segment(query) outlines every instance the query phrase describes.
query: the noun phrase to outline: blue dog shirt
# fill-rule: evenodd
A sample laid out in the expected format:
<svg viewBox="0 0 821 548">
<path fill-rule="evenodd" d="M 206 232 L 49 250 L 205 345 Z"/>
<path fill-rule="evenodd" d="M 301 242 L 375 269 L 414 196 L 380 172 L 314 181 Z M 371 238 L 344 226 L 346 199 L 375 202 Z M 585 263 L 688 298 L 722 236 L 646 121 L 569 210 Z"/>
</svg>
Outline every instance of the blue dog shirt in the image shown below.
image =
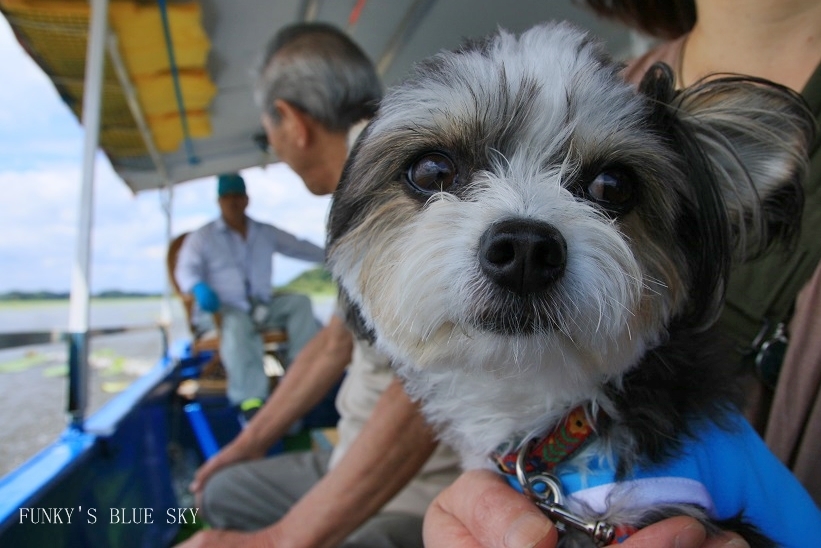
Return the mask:
<svg viewBox="0 0 821 548">
<path fill-rule="evenodd" d="M 807 545 L 807 535 L 813 535 L 821 529 L 821 512 L 804 488 L 791 473 L 770 451 L 745 419 L 739 415 L 727 417 L 730 429 L 723 429 L 710 420 L 696 429 L 695 438 L 684 444 L 682 454 L 661 465 L 637 468 L 629 477 L 616 483 L 614 466 L 603 458 L 594 459 L 583 473 L 571 465 L 559 465 L 553 473 L 561 482 L 569 511 L 582 512 L 586 507 L 600 514 L 613 505 L 627 508 L 643 508 L 672 503 L 689 503 L 703 507 L 712 519 L 723 520 L 741 516 L 781 546 L 799 548 Z"/>
</svg>

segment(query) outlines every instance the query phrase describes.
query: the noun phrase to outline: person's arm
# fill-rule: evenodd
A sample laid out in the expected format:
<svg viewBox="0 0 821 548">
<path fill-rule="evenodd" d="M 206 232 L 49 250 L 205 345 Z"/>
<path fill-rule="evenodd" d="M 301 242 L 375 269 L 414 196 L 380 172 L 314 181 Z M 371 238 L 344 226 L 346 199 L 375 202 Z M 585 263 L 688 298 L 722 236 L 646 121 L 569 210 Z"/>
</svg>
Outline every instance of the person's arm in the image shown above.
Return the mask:
<svg viewBox="0 0 821 548">
<path fill-rule="evenodd" d="M 394 381 L 382 395 L 366 425 L 336 467 L 332 469 L 277 523 L 254 533 L 209 530 L 199 533 L 185 544 L 185 548 L 265 547 L 284 548 L 330 548 L 335 546 L 373 515 L 412 479 L 431 455 L 437 444 L 432 430 L 427 424 L 417 406 L 409 398 L 398 381 Z"/>
<path fill-rule="evenodd" d="M 211 313 L 217 312 L 220 307 L 220 299 L 212 287 L 205 281 L 207 277 L 205 251 L 205 240 L 210 233 L 207 225 L 203 230 L 199 230 L 190 234 L 185 238 L 179 251 L 174 276 L 181 292 L 191 294 L 201 310 Z"/>
<path fill-rule="evenodd" d="M 279 547 L 300 547 L 323 548 L 335 546 L 373 515 L 396 494 L 418 473 L 437 445 L 434 433 L 423 417 L 417 405 L 407 396 L 399 380 L 395 380 L 380 398 L 365 426 L 338 464 L 319 482 L 276 524 L 264 532 L 265 537 L 273 541 L 271 545 Z"/>
<path fill-rule="evenodd" d="M 269 225 L 276 239 L 276 251 L 284 255 L 297 259 L 315 263 L 324 263 L 325 257 L 325 253 L 324 248 L 318 246 L 308 240 L 300 239 L 293 235 L 276 227 Z"/>
<path fill-rule="evenodd" d="M 498 474 L 484 470 L 467 471 L 434 500 L 426 513 L 424 525 L 424 539 L 426 548 L 510 548 L 526 546 L 533 548 L 555 548 L 558 536 L 556 528 L 544 514 L 522 494 L 512 489 Z M 647 527 L 634 534 L 619 546 L 623 548 L 718 548 L 723 546 L 741 548 L 749 545 L 736 534 L 729 533 L 707 538 L 705 527 L 693 518 L 681 516 L 667 519 Z"/>
<path fill-rule="evenodd" d="M 196 284 L 205 281 L 205 263 L 202 251 L 203 240 L 203 233 L 200 231 L 194 231 L 186 236 L 181 246 L 177 257 L 177 261 L 174 272 L 174 277 L 182 293 L 189 293 Z"/>
<path fill-rule="evenodd" d="M 284 435 L 292 424 L 316 405 L 340 378 L 351 359 L 353 344 L 353 337 L 340 318 L 333 316 L 327 325 L 303 347 L 271 396 L 236 438 L 199 468 L 189 489 L 195 493 L 199 493 L 207 480 L 213 473 L 227 465 L 246 460 L 263 457 L 271 446 Z"/>
</svg>

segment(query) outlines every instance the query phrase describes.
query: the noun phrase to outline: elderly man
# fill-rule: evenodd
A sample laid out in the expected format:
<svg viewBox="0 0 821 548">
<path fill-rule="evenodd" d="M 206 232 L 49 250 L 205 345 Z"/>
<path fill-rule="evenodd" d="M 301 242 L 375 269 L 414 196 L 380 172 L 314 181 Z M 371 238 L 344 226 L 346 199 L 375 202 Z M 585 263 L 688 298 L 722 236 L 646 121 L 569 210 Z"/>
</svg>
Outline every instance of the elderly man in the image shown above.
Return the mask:
<svg viewBox="0 0 821 548">
<path fill-rule="evenodd" d="M 420 547 L 423 514 L 433 497 L 457 477 L 459 469 L 456 457 L 448 448 L 438 447 L 433 434 L 392 373 L 386 360 L 370 347 L 355 340 L 337 315 L 299 354 L 277 390 L 239 436 L 199 469 L 192 485 L 207 521 L 218 529 L 198 534 L 185 546 L 271 546 Z M 335 191 L 352 141 L 375 111 L 382 92 L 374 67 L 361 50 L 343 32 L 324 24 L 299 24 L 280 31 L 267 46 L 260 71 L 256 96 L 268 138 L 279 157 L 297 171 L 310 191 L 319 195 Z M 341 377 L 347 367 L 347 374 L 337 397 L 339 441 L 332 454 L 292 453 L 261 460 L 267 449 Z M 253 533 L 241 533 L 230 529 L 257 530 Z"/>
<path fill-rule="evenodd" d="M 244 180 L 237 174 L 225 174 L 218 177 L 218 200 L 221 216 L 187 236 L 180 250 L 175 275 L 181 290 L 192 294 L 200 310 L 210 313 L 220 312 L 220 355 L 226 369 L 228 380 L 227 395 L 230 402 L 239 407 L 244 419 L 248 419 L 257 411 L 268 396 L 268 381 L 263 368 L 263 346 L 260 331 L 274 327 L 285 328 L 290 336 L 285 360 L 290 363 L 296 355 L 320 329 L 307 296 L 296 294 L 271 294 L 272 254 L 278 253 L 298 259 L 317 263 L 324 261 L 324 249 L 273 226 L 253 220 L 245 214 L 249 201 Z"/>
</svg>

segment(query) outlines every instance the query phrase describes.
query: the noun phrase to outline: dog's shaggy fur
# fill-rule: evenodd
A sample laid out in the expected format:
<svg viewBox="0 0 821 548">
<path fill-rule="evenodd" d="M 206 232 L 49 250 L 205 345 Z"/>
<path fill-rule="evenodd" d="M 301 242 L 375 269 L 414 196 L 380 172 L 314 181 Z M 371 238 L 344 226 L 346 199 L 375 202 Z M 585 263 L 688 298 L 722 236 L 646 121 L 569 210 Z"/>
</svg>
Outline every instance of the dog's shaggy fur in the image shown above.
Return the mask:
<svg viewBox="0 0 821 548">
<path fill-rule="evenodd" d="M 423 61 L 409 80 L 391 91 L 353 150 L 333 202 L 329 231 L 329 264 L 346 300 L 353 328 L 391 356 L 411 395 L 422 401 L 425 415 L 440 428 L 442 438 L 460 451 L 467 467 L 487 466 L 487 456 L 501 446 L 513 448 L 552 429 L 570 410 L 582 406 L 596 421 L 596 441 L 576 461 L 598 451 L 617 464 L 617 477 L 626 477 L 635 466 L 662 462 L 682 450 L 700 417 L 721 423 L 738 398 L 709 328 L 719 313 L 730 263 L 755 256 L 795 232 L 802 205 L 800 185 L 814 125 L 799 97 L 785 88 L 756 79 L 731 76 L 712 79 L 677 93 L 669 67 L 659 65 L 650 70 L 638 90 L 620 78 L 620 68 L 594 39 L 563 23 L 533 28 L 518 38 L 505 32 Z M 755 541 L 754 527 L 741 528 Z"/>
</svg>

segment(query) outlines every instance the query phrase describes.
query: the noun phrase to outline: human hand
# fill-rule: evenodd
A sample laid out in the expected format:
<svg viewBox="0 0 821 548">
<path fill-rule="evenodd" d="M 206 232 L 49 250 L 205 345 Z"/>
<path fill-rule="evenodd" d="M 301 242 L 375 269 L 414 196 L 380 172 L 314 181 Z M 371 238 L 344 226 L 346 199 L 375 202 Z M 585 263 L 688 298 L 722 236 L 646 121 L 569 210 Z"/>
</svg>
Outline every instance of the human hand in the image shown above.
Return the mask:
<svg viewBox="0 0 821 548">
<path fill-rule="evenodd" d="M 426 548 L 555 548 L 558 538 L 557 530 L 550 520 L 523 495 L 510 488 L 498 474 L 483 470 L 473 470 L 463 474 L 433 501 L 426 514 L 424 524 L 424 539 Z M 736 534 L 727 533 L 708 539 L 704 527 L 693 518 L 681 516 L 661 521 L 637 532 L 619 546 L 623 548 L 718 548 L 724 546 L 744 547 L 749 545 Z"/>
<path fill-rule="evenodd" d="M 196 506 L 200 507 L 200 499 L 201 493 L 206 483 L 211 476 L 218 471 L 223 468 L 246 461 L 260 458 L 264 456 L 265 451 L 258 450 L 243 442 L 242 438 L 236 438 L 198 468 L 191 483 L 189 485 L 189 490 L 195 494 L 196 502 Z"/>
<path fill-rule="evenodd" d="M 192 289 L 192 293 L 199 306 L 203 311 L 212 313 L 218 311 L 220 304 L 218 296 L 209 285 L 204 282 L 198 282 Z"/>
<path fill-rule="evenodd" d="M 424 521 L 424 543 L 427 548 L 554 548 L 558 539 L 558 532 L 548 518 L 524 496 L 509 487 L 499 475 L 485 470 L 472 470 L 464 473 L 450 486 L 437 496 L 427 510 Z"/>
</svg>

